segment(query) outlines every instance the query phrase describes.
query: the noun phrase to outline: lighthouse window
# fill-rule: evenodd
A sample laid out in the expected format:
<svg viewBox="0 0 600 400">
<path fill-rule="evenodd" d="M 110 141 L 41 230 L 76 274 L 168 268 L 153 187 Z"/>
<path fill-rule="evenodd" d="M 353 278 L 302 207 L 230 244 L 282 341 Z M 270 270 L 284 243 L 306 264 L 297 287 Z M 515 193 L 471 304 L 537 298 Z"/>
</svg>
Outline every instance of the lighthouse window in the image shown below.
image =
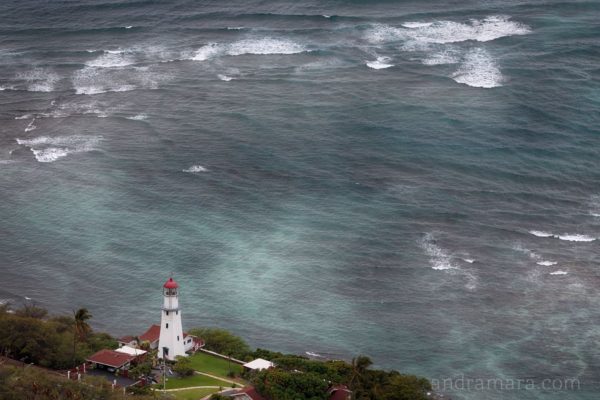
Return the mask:
<svg viewBox="0 0 600 400">
<path fill-rule="evenodd" d="M 166 327 L 168 330 L 168 323 L 166 323 Z"/>
<path fill-rule="evenodd" d="M 178 335 L 177 337 L 177 341 L 179 341 L 180 340 Z"/>
<path fill-rule="evenodd" d="M 178 315 L 178 309 L 176 312 L 176 315 Z"/>
<path fill-rule="evenodd" d="M 168 316 L 169 315 L 169 311 L 166 311 L 166 315 Z"/>
</svg>

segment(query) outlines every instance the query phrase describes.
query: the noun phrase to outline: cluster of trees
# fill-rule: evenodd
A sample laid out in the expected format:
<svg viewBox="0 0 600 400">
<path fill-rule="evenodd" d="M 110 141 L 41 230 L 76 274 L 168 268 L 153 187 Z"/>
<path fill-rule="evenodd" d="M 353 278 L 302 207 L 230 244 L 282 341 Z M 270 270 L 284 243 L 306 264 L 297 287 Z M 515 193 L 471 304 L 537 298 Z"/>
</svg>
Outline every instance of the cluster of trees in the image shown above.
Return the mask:
<svg viewBox="0 0 600 400">
<path fill-rule="evenodd" d="M 95 400 L 115 400 L 123 398 L 123 393 L 119 391 L 113 391 L 109 382 L 102 378 L 85 376 L 83 382 L 71 381 L 59 376 L 46 372 L 34 367 L 28 368 L 4 367 L 0 366 L 0 399 L 13 400 L 29 399 L 50 400 L 82 400 L 86 399 Z M 154 399 L 154 396 L 136 396 L 136 400 L 147 400 Z"/>
<path fill-rule="evenodd" d="M 254 355 L 269 359 L 275 363 L 277 367 L 269 370 L 264 370 L 249 377 L 259 392 L 268 399 L 275 400 L 309 399 L 314 400 L 327 398 L 327 388 L 336 385 L 346 385 L 353 393 L 353 399 L 402 400 L 428 400 L 427 392 L 431 392 L 431 384 L 427 379 L 414 376 L 401 374 L 396 371 L 388 371 L 368 369 L 372 364 L 370 358 L 363 356 L 356 357 L 351 363 L 340 361 L 320 361 L 310 360 L 304 357 L 270 352 L 266 350 L 258 349 Z"/>
<path fill-rule="evenodd" d="M 201 338 L 204 340 L 206 349 L 231 357 L 242 360 L 247 360 L 251 358 L 251 350 L 247 343 L 241 338 L 224 329 L 216 328 L 194 328 L 188 331 L 190 334 Z"/>
<path fill-rule="evenodd" d="M 85 308 L 75 311 L 73 316 L 48 316 L 47 310 L 33 305 L 27 305 L 19 309 L 12 311 L 6 306 L 0 307 L 0 354 L 27 363 L 32 363 L 54 369 L 68 369 L 80 363 L 89 355 L 105 347 L 116 348 L 116 342 L 109 334 L 93 332 L 88 323 L 91 315 Z"/>
</svg>

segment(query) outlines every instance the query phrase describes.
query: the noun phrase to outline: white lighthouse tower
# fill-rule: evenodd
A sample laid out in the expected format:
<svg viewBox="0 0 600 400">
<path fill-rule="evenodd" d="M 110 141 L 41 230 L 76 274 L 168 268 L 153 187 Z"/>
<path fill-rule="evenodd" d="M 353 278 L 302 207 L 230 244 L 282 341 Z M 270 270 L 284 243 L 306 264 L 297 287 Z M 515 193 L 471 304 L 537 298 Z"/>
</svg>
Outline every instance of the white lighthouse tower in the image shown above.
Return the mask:
<svg viewBox="0 0 600 400">
<path fill-rule="evenodd" d="M 179 285 L 171 277 L 163 286 L 163 304 L 161 318 L 160 332 L 158 350 L 158 357 L 174 360 L 176 356 L 186 356 L 184 345 L 184 340 L 182 326 L 181 313 L 178 302 L 178 289 Z"/>
</svg>

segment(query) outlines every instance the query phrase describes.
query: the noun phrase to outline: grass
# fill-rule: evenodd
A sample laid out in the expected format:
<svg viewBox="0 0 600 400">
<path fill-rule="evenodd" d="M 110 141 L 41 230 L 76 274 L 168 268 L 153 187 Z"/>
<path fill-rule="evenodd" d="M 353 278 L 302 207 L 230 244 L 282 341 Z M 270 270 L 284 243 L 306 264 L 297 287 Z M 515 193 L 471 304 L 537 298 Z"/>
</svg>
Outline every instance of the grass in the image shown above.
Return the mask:
<svg viewBox="0 0 600 400">
<path fill-rule="evenodd" d="M 232 384 L 220 380 L 205 376 L 201 375 L 192 375 L 192 376 L 181 378 L 167 378 L 166 387 L 168 389 L 182 388 L 186 387 L 203 386 L 217 386 L 228 387 Z M 162 388 L 162 382 L 156 386 L 158 388 Z"/>
<path fill-rule="evenodd" d="M 191 389 L 189 390 L 180 391 L 174 392 L 167 392 L 177 400 L 197 400 L 202 398 L 210 394 L 218 392 L 218 389 Z"/>
<path fill-rule="evenodd" d="M 229 361 L 203 352 L 199 352 L 189 357 L 192 368 L 198 371 L 222 377 L 228 379 L 227 375 L 229 371 Z M 243 367 L 237 363 L 231 362 L 231 370 L 239 374 L 243 371 Z"/>
</svg>

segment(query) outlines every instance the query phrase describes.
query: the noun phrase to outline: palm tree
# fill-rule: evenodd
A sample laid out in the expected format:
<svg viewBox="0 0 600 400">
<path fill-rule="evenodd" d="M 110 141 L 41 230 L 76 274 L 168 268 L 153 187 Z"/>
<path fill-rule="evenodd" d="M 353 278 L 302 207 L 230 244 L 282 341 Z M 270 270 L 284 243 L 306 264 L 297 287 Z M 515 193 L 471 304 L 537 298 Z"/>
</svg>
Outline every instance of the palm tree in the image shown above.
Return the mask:
<svg viewBox="0 0 600 400">
<path fill-rule="evenodd" d="M 87 322 L 92 316 L 86 308 L 80 308 L 79 310 L 73 311 L 74 317 L 73 347 L 72 358 L 73 365 L 75 362 L 76 345 L 77 339 L 84 340 L 91 331 L 91 327 L 89 326 Z"/>
<path fill-rule="evenodd" d="M 352 364 L 351 362 L 352 370 L 352 375 L 349 383 L 350 389 L 354 392 L 361 387 L 365 371 L 366 371 L 368 367 L 372 365 L 372 361 L 369 357 L 361 355 L 352 359 Z"/>
<path fill-rule="evenodd" d="M 84 340 L 91 331 L 91 327 L 88 325 L 87 321 L 93 317 L 86 308 L 81 308 L 74 313 L 75 327 L 75 332 L 76 336 L 78 336 L 80 340 Z"/>
</svg>

